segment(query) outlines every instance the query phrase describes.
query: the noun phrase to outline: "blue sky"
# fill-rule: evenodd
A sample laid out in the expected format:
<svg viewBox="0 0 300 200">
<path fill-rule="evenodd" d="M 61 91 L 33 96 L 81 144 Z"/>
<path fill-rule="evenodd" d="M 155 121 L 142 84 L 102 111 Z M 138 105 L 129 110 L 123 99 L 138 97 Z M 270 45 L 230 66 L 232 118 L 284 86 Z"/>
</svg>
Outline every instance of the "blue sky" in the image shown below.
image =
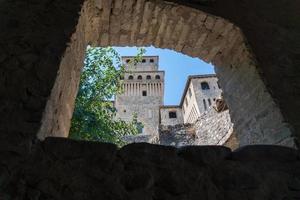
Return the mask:
<svg viewBox="0 0 300 200">
<path fill-rule="evenodd" d="M 165 84 L 164 105 L 178 105 L 180 101 L 184 88 L 188 75 L 206 74 L 210 74 L 215 73 L 212 65 L 208 64 L 201 60 L 197 58 L 193 58 L 171 50 L 165 49 L 160 49 L 152 47 L 147 47 L 145 55 L 148 56 L 159 56 L 159 70 L 165 70 Z M 137 47 L 114 47 L 118 52 L 122 56 L 135 56 L 137 53 Z"/>
</svg>

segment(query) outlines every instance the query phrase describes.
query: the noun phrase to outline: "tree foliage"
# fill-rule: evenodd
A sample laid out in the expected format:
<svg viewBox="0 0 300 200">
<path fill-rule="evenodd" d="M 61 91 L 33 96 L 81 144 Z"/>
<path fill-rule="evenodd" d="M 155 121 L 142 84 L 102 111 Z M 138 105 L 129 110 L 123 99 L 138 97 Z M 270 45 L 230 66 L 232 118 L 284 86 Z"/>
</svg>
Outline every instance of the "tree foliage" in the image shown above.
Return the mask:
<svg viewBox="0 0 300 200">
<path fill-rule="evenodd" d="M 136 115 L 134 115 L 131 122 L 127 123 L 126 122 L 116 118 L 116 109 L 115 109 L 112 101 L 111 101 L 116 94 L 122 92 L 121 87 L 121 82 L 120 78 L 123 77 L 125 70 L 121 62 L 121 59 L 118 53 L 111 47 L 104 48 L 94 47 L 88 47 L 86 51 L 86 58 L 81 76 L 79 89 L 75 104 L 74 114 L 71 122 L 70 137 L 74 139 L 98 141 L 107 142 L 111 142 L 119 145 L 123 145 L 122 137 L 125 135 L 134 134 L 138 133 L 138 123 Z M 131 64 L 134 65 L 138 62 L 140 62 L 144 49 L 140 49 L 138 54 Z"/>
</svg>

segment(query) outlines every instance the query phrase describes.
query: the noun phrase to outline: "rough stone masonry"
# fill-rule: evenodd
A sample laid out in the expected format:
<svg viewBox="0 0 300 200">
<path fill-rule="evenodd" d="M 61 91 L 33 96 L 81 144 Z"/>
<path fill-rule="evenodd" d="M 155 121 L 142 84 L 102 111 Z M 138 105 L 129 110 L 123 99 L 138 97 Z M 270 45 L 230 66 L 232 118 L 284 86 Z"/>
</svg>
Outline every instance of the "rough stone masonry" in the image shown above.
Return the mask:
<svg viewBox="0 0 300 200">
<path fill-rule="evenodd" d="M 278 73 L 274 69 L 274 65 L 280 71 L 289 67 L 278 67 L 278 63 L 284 66 L 293 54 L 287 56 L 288 49 L 284 53 L 274 51 L 286 45 L 293 34 L 279 35 L 287 31 L 281 22 L 273 21 L 275 26 L 266 26 L 260 22 L 272 20 L 278 17 L 265 17 L 261 10 L 248 5 L 254 13 L 255 20 L 246 21 L 252 17 L 245 16 L 245 12 L 252 16 L 243 5 L 230 3 L 223 5 L 221 0 L 202 7 L 201 4 L 184 5 L 162 1 L 150 1 L 134 0 L 126 1 L 116 0 L 112 1 L 88 0 L 83 4 L 77 26 L 63 57 L 60 64 L 58 76 L 53 81 L 53 86 L 45 108 L 39 112 L 43 112 L 42 124 L 39 128 L 39 138 L 43 139 L 48 136 L 54 136 L 67 137 L 73 110 L 76 93 L 86 45 L 90 44 L 98 46 L 144 46 L 153 45 L 160 48 L 167 48 L 213 63 L 222 88 L 224 92 L 224 97 L 230 109 L 231 118 L 234 125 L 234 129 L 241 145 L 254 144 L 275 144 L 296 147 L 297 130 L 297 116 L 286 107 L 286 96 L 297 96 L 297 84 L 286 87 L 278 82 L 284 74 L 296 75 L 297 73 L 286 71 Z M 291 19 L 295 19 L 294 8 L 289 4 Z M 283 58 L 270 64 L 268 57 Z M 252 30 L 260 30 L 261 26 L 270 34 L 265 34 L 261 31 L 250 32 Z M 298 107 L 293 99 L 288 105 L 293 105 L 292 110 Z M 278 34 L 274 41 L 265 35 L 274 35 Z M 279 100 L 283 91 L 287 93 L 284 98 Z M 243 10 L 243 13 L 232 12 L 232 8 L 239 11 Z M 270 47 L 275 40 L 278 47 Z M 229 13 L 221 9 L 224 5 Z M 265 44 L 269 44 L 268 50 L 265 50 Z M 257 19 L 259 15 L 266 20 Z M 256 43 L 250 41 L 258 38 Z M 264 44 L 264 46 L 255 46 L 258 44 Z M 275 89 L 280 87 L 280 93 Z M 261 37 L 252 37 L 259 34 Z M 274 74 L 275 79 L 269 74 Z M 289 33 L 295 33 L 291 29 Z M 276 38 L 282 38 L 279 42 Z M 261 58 L 257 53 L 261 52 Z M 281 13 L 281 6 L 275 8 L 279 8 Z M 241 23 L 244 18 L 245 23 Z M 262 37 L 264 41 L 259 41 Z"/>
<path fill-rule="evenodd" d="M 76 76 L 80 72 L 86 44 L 97 41 L 100 31 L 85 31 L 100 28 L 107 31 L 107 23 L 119 21 L 108 18 L 111 13 L 118 14 L 127 22 L 132 7 L 124 5 L 103 11 L 95 9 L 90 12 L 95 17 L 87 18 L 87 7 L 82 8 L 83 0 L 41 0 L 19 1 L 8 0 L 0 2 L 0 116 L 0 199 L 156 199 L 249 199 L 299 199 L 299 150 L 275 146 L 247 146 L 233 152 L 223 147 L 190 147 L 182 149 L 144 144 L 129 145 L 119 150 L 112 144 L 81 142 L 64 139 L 47 139 L 43 142 L 36 140 L 46 103 L 49 99 L 53 100 L 52 120 L 49 126 L 50 131 L 41 134 L 64 132 L 62 127 L 72 109 L 71 97 L 76 94 L 76 87 L 69 82 L 76 83 Z M 217 36 L 220 40 L 213 44 L 214 36 L 201 29 L 203 38 L 210 36 L 204 46 L 209 50 L 201 53 L 206 54 L 214 49 L 221 48 L 216 54 L 215 64 L 219 64 L 218 73 L 222 87 L 234 85 L 236 93 L 227 93 L 226 99 L 230 108 L 234 108 L 230 116 L 239 122 L 237 114 L 245 107 L 245 115 L 249 117 L 261 96 L 257 95 L 254 99 L 250 90 L 267 92 L 282 114 L 283 123 L 292 127 L 294 137 L 299 139 L 300 130 L 299 115 L 300 108 L 299 77 L 299 52 L 300 36 L 299 1 L 289 0 L 266 1 L 256 0 L 237 1 L 233 0 L 197 1 L 174 0 L 177 4 L 187 6 L 189 12 L 191 8 L 209 15 L 206 25 L 213 24 L 211 18 L 228 20 L 242 31 L 244 38 L 234 34 L 235 42 L 230 43 L 236 48 L 229 48 L 228 43 L 223 48 L 217 46 L 223 38 Z M 244 123 L 242 127 L 247 131 L 254 127 L 261 128 L 255 124 L 265 125 L 271 131 L 272 127 L 262 119 L 267 119 L 264 112 L 258 113 L 252 112 L 251 123 Z M 143 33 L 130 32 L 126 23 L 122 23 L 122 29 L 117 29 L 117 35 L 124 34 L 121 41 L 130 34 L 133 42 L 126 45 L 138 44 L 136 34 L 142 45 Z M 270 139 L 261 142 L 280 141 L 286 139 L 284 134 L 263 133 Z M 169 33 L 176 33 L 173 40 L 180 41 L 177 35 L 178 31 L 160 31 L 159 42 L 168 37 Z M 163 44 L 156 43 L 157 47 L 171 48 L 172 40 L 164 40 Z M 131 18 L 130 22 L 140 28 L 141 17 Z M 243 85 L 246 92 L 241 102 L 236 101 Z M 154 44 L 151 34 L 147 34 L 147 44 Z M 260 77 L 256 81 L 244 83 L 251 77 Z M 178 16 L 189 16 L 179 10 L 174 13 Z M 247 57 L 250 48 L 255 62 Z M 239 136 L 245 135 L 249 138 L 251 133 L 241 132 Z M 168 4 L 167 8 L 173 5 L 165 1 L 154 1 Z M 99 23 L 97 17 L 103 19 L 105 25 Z M 80 26 L 72 38 L 78 21 Z M 182 26 L 184 23 L 175 20 L 177 26 Z M 239 69 L 235 62 L 244 63 Z M 155 22 L 165 22 L 161 17 Z M 79 19 L 81 9 L 84 17 Z M 159 30 L 152 26 L 151 32 Z M 109 27 L 110 34 L 116 30 Z M 184 44 L 193 44 L 192 40 Z M 249 76 L 253 72 L 258 76 Z M 246 65 L 248 60 L 253 65 Z M 96 39 L 90 37 L 93 33 Z M 185 45 L 181 42 L 179 48 Z M 194 37 L 199 33 L 193 32 Z M 209 33 L 216 33 L 210 29 Z M 229 80 L 225 77 L 235 78 Z"/>
<path fill-rule="evenodd" d="M 230 141 L 231 137 L 234 137 L 233 125 L 231 122 L 229 112 L 228 110 L 218 113 L 212 108 L 206 113 L 205 113 L 197 119 L 195 123 L 191 124 L 179 124 L 171 126 L 160 125 L 159 132 L 159 144 L 180 147 L 190 145 L 226 145 L 226 143 Z M 230 148 L 236 148 L 235 146 Z"/>
<path fill-rule="evenodd" d="M 9 199 L 56 200 L 61 199 L 84 200 L 98 199 L 113 200 L 230 200 L 300 199 L 300 161 L 299 152 L 291 148 L 275 146 L 249 146 L 241 148 L 233 152 L 226 147 L 216 146 L 185 147 L 177 149 L 173 147 L 154 145 L 144 143 L 132 144 L 119 149 L 113 144 L 97 143 L 54 138 L 49 138 L 42 142 L 35 143 L 23 164 L 19 166 L 13 158 L 0 167 L 0 199 Z"/>
</svg>

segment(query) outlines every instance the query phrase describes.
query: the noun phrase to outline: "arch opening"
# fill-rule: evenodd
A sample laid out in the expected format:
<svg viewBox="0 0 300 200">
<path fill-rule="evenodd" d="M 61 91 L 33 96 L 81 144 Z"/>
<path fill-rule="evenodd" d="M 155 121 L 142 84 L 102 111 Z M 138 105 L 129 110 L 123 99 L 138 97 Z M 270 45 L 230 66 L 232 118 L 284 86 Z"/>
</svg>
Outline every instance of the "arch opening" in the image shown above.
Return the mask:
<svg viewBox="0 0 300 200">
<path fill-rule="evenodd" d="M 276 144 L 290 146 L 295 146 L 289 125 L 284 120 L 278 107 L 269 94 L 257 70 L 256 61 L 240 29 L 229 21 L 189 7 L 164 2 L 142 1 L 123 1 L 119 0 L 107 1 L 91 1 L 87 0 L 84 4 L 76 31 L 71 38 L 71 42 L 60 65 L 59 73 L 46 108 L 38 137 L 42 139 L 48 136 L 67 137 L 74 106 L 74 101 L 78 87 L 78 82 L 84 57 L 85 45 L 92 44 L 96 46 L 147 46 L 152 45 L 159 48 L 171 49 L 193 57 L 197 57 L 207 62 L 211 62 L 215 66 L 215 70 L 224 93 L 224 97 L 230 109 L 230 114 L 240 145 L 255 144 Z M 57 95 L 62 91 L 67 91 L 61 96 Z M 72 89 L 68 88 L 69 83 L 73 84 Z M 53 111 L 60 107 L 58 112 Z"/>
</svg>

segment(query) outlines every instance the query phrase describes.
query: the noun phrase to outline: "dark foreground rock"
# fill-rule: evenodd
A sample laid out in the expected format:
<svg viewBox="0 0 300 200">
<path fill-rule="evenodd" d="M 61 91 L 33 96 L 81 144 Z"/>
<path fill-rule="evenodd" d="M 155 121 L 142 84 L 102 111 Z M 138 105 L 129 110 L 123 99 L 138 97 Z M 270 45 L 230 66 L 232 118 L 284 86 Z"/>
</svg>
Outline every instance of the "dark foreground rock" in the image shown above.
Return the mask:
<svg viewBox="0 0 300 200">
<path fill-rule="evenodd" d="M 300 165 L 299 152 L 293 149 L 277 146 L 249 146 L 241 148 L 233 152 L 228 148 L 220 146 L 189 146 L 178 149 L 173 147 L 139 143 L 131 144 L 119 149 L 112 144 L 78 141 L 56 138 L 49 138 L 42 142 L 37 142 L 32 146 L 31 151 L 25 158 L 22 154 L 16 155 L 14 151 L 6 152 L 6 156 L 19 157 L 18 165 L 11 163 L 0 163 L 0 199 L 28 199 L 32 200 L 57 199 L 68 199 L 89 200 L 93 199 L 118 200 L 160 200 L 173 199 L 171 200 L 210 199 L 220 200 L 235 199 L 300 199 Z"/>
</svg>

